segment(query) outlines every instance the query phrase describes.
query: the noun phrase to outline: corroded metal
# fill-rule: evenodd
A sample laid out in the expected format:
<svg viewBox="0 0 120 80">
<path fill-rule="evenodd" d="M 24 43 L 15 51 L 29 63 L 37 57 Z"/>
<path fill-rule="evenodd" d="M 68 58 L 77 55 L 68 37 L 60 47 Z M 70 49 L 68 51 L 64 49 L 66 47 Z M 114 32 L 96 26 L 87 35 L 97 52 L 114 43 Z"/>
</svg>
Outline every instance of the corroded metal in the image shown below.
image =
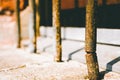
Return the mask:
<svg viewBox="0 0 120 80">
<path fill-rule="evenodd" d="M 40 28 L 39 30 L 40 26 L 40 0 L 35 0 L 36 2 L 36 30 L 37 28 L 36 32 L 38 37 L 40 36 Z"/>
<path fill-rule="evenodd" d="M 86 41 L 84 42 L 86 42 L 85 46 L 87 47 L 85 48 L 87 52 L 95 52 L 96 50 L 96 31 L 95 18 L 95 10 L 94 12 L 95 8 L 95 2 L 94 1 L 96 0 L 88 0 L 86 8 L 86 34 L 85 38 L 86 36 Z"/>
<path fill-rule="evenodd" d="M 53 8 L 52 6 L 53 10 L 53 27 L 55 28 L 55 32 L 56 36 L 55 34 L 56 38 L 56 50 L 55 61 L 57 62 L 61 62 L 62 60 L 62 52 L 61 39 L 61 30 L 60 17 L 60 1 L 62 0 L 52 0 Z"/>
<path fill-rule="evenodd" d="M 97 58 L 96 53 L 87 53 L 86 56 L 86 61 L 88 70 L 89 80 L 99 80 L 99 68 Z"/>
<path fill-rule="evenodd" d="M 21 30 L 20 17 L 20 7 L 19 9 L 20 5 L 20 0 L 16 0 L 16 21 L 18 28 L 18 42 L 17 47 L 20 48 L 21 48 L 21 39 L 22 41 L 21 34 Z"/>
<path fill-rule="evenodd" d="M 86 37 L 85 42 L 85 50 L 87 54 L 86 55 L 86 59 L 88 70 L 89 79 L 92 80 L 98 80 L 99 78 L 99 69 L 96 53 L 96 32 L 95 17 L 95 9 L 97 1 L 98 0 L 87 0 L 86 13 L 86 34 L 85 39 Z"/>
</svg>

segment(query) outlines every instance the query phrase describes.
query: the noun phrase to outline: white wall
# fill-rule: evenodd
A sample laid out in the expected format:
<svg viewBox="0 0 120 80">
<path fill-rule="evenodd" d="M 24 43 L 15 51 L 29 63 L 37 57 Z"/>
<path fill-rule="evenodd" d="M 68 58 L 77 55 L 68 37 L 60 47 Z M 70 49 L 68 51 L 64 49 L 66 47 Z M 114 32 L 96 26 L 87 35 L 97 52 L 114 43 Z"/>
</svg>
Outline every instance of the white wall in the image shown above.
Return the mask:
<svg viewBox="0 0 120 80">
<path fill-rule="evenodd" d="M 97 32 L 97 42 L 104 43 L 112 44 L 119 45 L 120 45 L 120 36 L 119 38 L 120 33 L 120 29 L 100 29 L 102 28 L 99 29 L 98 27 Z M 69 27 L 65 28 L 62 27 L 62 38 L 71 39 L 75 40 L 79 40 L 84 41 L 85 39 L 85 28 L 73 28 Z M 43 27 L 42 25 L 41 29 L 41 33 L 42 35 L 46 35 L 50 37 L 54 36 L 53 35 L 53 28 L 51 27 Z"/>
</svg>

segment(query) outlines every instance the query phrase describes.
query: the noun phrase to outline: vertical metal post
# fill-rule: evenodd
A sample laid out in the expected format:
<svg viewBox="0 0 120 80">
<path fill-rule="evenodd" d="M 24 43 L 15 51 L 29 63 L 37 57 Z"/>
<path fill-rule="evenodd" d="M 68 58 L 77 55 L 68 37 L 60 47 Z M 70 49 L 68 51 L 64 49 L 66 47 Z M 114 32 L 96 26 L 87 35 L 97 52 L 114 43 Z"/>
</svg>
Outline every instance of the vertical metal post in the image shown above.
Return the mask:
<svg viewBox="0 0 120 80">
<path fill-rule="evenodd" d="M 36 7 L 35 0 L 32 0 L 32 4 L 33 16 L 33 23 L 34 33 L 34 37 L 33 41 L 34 45 L 34 53 L 38 52 L 37 51 L 37 34 L 36 30 L 37 32 L 36 23 Z"/>
<path fill-rule="evenodd" d="M 36 29 L 37 37 L 41 36 L 40 35 L 40 28 L 39 30 L 40 26 L 40 0 L 35 0 L 36 2 Z"/>
<path fill-rule="evenodd" d="M 18 0 L 16 0 L 16 20 L 18 28 L 18 42 L 17 47 L 20 48 L 21 48 L 21 39 L 22 41 L 21 34 L 21 30 L 20 17 L 20 7 L 19 9 L 20 5 L 20 1 Z"/>
<path fill-rule="evenodd" d="M 53 15 L 52 13 L 53 19 L 53 27 L 55 28 L 55 32 L 56 44 L 55 43 L 56 47 L 56 51 L 55 60 L 57 62 L 61 62 L 62 60 L 62 52 L 61 39 L 61 30 L 60 17 L 60 6 L 61 0 L 52 0 L 52 3 L 53 7 L 52 5 Z"/>
<path fill-rule="evenodd" d="M 86 59 L 88 70 L 89 79 L 92 80 L 99 80 L 99 69 L 96 53 L 96 33 L 97 29 L 96 31 L 95 18 L 95 8 L 97 4 L 97 0 L 87 0 L 86 13 L 86 34 L 85 39 L 86 37 L 85 44 L 85 49 L 87 54 L 86 55 Z"/>
</svg>

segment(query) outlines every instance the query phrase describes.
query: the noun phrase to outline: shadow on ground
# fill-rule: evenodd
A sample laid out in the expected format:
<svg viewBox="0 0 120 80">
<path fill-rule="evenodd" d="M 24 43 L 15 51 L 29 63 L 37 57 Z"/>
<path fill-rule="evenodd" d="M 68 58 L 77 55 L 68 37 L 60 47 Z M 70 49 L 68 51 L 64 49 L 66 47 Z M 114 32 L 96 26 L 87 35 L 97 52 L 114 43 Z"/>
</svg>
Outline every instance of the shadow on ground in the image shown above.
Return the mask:
<svg viewBox="0 0 120 80">
<path fill-rule="evenodd" d="M 105 74 L 106 74 L 112 71 L 113 65 L 120 61 L 120 56 L 111 61 L 107 63 L 106 68 L 106 70 L 101 72 L 100 73 L 100 79 L 104 79 Z"/>
</svg>

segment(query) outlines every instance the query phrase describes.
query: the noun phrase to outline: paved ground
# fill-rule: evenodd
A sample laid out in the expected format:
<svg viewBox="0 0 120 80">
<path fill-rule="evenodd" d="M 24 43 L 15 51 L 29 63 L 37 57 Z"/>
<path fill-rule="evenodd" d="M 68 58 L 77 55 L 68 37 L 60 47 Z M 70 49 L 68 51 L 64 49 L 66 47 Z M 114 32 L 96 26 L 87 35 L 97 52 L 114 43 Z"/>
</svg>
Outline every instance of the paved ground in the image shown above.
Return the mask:
<svg viewBox="0 0 120 80">
<path fill-rule="evenodd" d="M 120 67 L 119 69 L 120 63 L 120 47 L 102 44 L 97 44 L 97 54 L 99 63 L 101 68 L 102 68 L 114 71 L 120 73 Z M 65 61 L 74 60 L 84 63 L 86 63 L 85 60 L 86 62 L 85 58 L 85 54 L 86 54 L 84 49 L 85 45 L 84 47 L 84 42 L 79 41 L 67 40 L 63 40 L 62 42 L 63 58 Z M 39 51 L 45 51 L 49 53 L 54 53 L 54 47 L 52 42 L 54 41 L 50 38 L 42 38 L 37 41 L 39 41 L 38 44 L 39 44 L 38 47 Z"/>
<path fill-rule="evenodd" d="M 38 50 L 39 54 L 32 54 L 28 52 L 26 52 L 32 48 L 30 47 L 28 48 L 29 41 L 26 41 L 28 40 L 21 42 L 24 44 L 22 49 L 16 49 L 15 47 L 17 42 L 16 37 L 17 33 L 15 25 L 15 22 L 12 20 L 15 18 L 11 18 L 8 16 L 0 16 L 0 27 L 3 29 L 0 29 L 0 33 L 4 33 L 5 34 L 0 34 L 0 74 L 0 80 L 80 80 L 87 79 L 87 71 L 85 59 L 84 42 L 79 41 L 68 40 L 64 40 L 62 41 L 63 49 L 63 61 L 65 61 L 66 62 L 58 63 L 53 62 L 54 60 L 54 54 L 55 54 L 54 50 L 53 39 L 48 37 L 46 38 L 42 37 L 38 39 Z M 120 47 L 115 45 L 97 44 L 97 52 L 100 69 L 102 72 L 104 80 L 120 80 L 120 67 L 119 69 L 120 63 Z M 27 17 L 22 17 L 23 20 L 22 25 L 24 26 L 23 29 L 24 31 L 22 32 L 26 34 L 23 35 L 23 38 L 29 35 L 28 34 L 27 30 L 28 28 L 28 22 L 24 22 L 24 21 L 28 21 L 29 14 L 28 16 L 27 13 L 23 12 L 22 12 L 21 16 L 25 16 L 27 15 Z M 6 25 L 5 21 L 6 19 L 7 24 L 11 24 L 10 25 Z M 47 31 L 47 34 L 52 32 Z M 71 32 L 74 33 L 71 35 L 75 35 L 75 33 Z M 111 71 L 106 71 L 106 70 L 110 70 Z M 83 29 L 80 31 L 84 31 Z M 65 35 L 68 37 L 72 37 Z M 3 20 L 4 17 L 4 22 Z M 83 35 L 82 38 L 84 37 Z"/>
<path fill-rule="evenodd" d="M 85 65 L 75 61 L 66 62 L 58 63 L 53 62 L 53 56 L 49 54 L 43 53 L 41 55 L 35 54 L 31 54 L 26 52 L 22 50 L 14 49 L 10 49 L 12 50 L 4 50 L 0 51 L 1 55 L 0 53 L 0 80 L 82 80 L 86 77 L 87 73 L 86 71 L 86 67 Z"/>
<path fill-rule="evenodd" d="M 87 78 L 87 70 L 86 65 L 77 61 L 73 60 L 67 61 L 60 63 L 56 63 L 54 62 L 54 58 L 52 54 L 51 53 L 43 52 L 41 54 L 37 54 L 29 53 L 21 49 L 7 49 L 3 50 L 0 50 L 0 68 L 0 80 L 86 80 Z M 113 72 L 104 72 L 104 69 L 100 69 L 102 72 L 102 78 L 105 80 L 119 80 L 120 78 L 120 74 Z M 103 74 L 106 73 L 105 75 Z"/>
</svg>

